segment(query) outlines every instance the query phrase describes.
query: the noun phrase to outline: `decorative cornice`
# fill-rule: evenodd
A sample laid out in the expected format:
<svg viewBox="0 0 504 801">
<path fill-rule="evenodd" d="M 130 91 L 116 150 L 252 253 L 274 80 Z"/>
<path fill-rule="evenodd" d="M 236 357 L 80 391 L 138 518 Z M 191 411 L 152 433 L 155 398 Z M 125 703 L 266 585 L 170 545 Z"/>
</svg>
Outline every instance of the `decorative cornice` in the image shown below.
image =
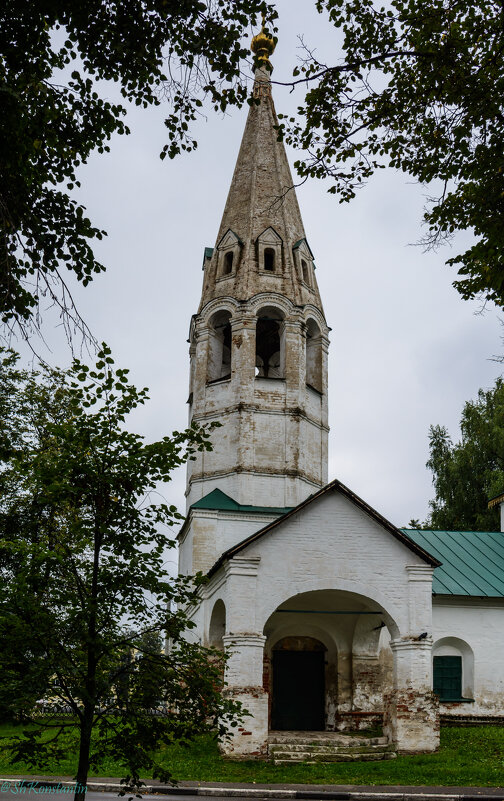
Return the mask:
<svg viewBox="0 0 504 801">
<path fill-rule="evenodd" d="M 248 412 L 272 416 L 279 415 L 285 417 L 286 415 L 296 419 L 297 418 L 304 420 L 320 430 L 329 432 L 329 426 L 325 425 L 314 419 L 303 409 L 299 407 L 293 407 L 278 409 L 265 409 L 256 403 L 253 404 L 241 402 L 239 403 L 202 413 L 194 413 L 192 420 L 202 423 L 220 418 L 224 415 L 230 415 L 235 413 Z M 278 379 L 279 384 L 283 382 L 282 386 L 285 386 L 285 379 Z M 263 379 L 272 382 L 278 380 L 276 379 Z M 213 386 L 211 384 L 206 386 Z"/>
<path fill-rule="evenodd" d="M 408 575 L 408 582 L 421 582 L 432 583 L 432 580 L 434 568 L 429 565 L 406 565 L 405 569 Z"/>
<path fill-rule="evenodd" d="M 260 556 L 252 556 L 248 557 L 238 556 L 229 560 L 226 564 L 225 571 L 227 576 L 235 575 L 244 576 L 257 576 L 259 565 L 261 560 Z"/>
</svg>

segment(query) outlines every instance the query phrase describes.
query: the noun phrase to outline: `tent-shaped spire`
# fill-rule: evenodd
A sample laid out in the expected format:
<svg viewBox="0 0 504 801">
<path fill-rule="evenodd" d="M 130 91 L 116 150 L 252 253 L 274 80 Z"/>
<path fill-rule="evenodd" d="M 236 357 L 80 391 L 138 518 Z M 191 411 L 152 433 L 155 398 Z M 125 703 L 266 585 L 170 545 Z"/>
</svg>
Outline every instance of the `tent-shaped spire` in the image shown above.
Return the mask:
<svg viewBox="0 0 504 801">
<path fill-rule="evenodd" d="M 314 274 L 313 254 L 308 246 L 291 173 L 283 144 L 277 140 L 277 118 L 271 92 L 269 55 L 274 47 L 267 47 L 268 38 L 264 31 L 252 41 L 258 67 L 255 72 L 254 97 L 257 102 L 251 105 L 227 200 L 213 253 L 205 258 L 205 275 L 200 309 L 215 298 L 231 296 L 239 300 L 247 300 L 261 292 L 276 292 L 285 296 L 297 305 L 312 304 L 323 310 Z"/>
</svg>

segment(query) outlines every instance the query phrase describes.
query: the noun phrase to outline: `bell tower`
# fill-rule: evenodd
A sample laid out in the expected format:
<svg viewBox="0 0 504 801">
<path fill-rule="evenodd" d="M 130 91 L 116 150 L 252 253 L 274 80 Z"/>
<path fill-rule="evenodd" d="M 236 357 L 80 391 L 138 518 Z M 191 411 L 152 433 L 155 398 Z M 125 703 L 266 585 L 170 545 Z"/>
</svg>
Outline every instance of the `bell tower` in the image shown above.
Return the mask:
<svg viewBox="0 0 504 801">
<path fill-rule="evenodd" d="M 196 504 L 199 508 L 210 493 L 219 490 L 240 506 L 283 509 L 294 506 L 327 483 L 327 366 L 328 330 L 316 281 L 314 255 L 307 240 L 284 147 L 277 139 L 277 120 L 271 92 L 269 57 L 275 44 L 263 31 L 251 42 L 256 62 L 254 94 L 222 219 L 214 248 L 204 249 L 202 299 L 190 327 L 190 374 L 189 419 L 201 423 L 221 423 L 212 433 L 212 451 L 197 454 L 195 461 L 188 462 L 186 495 L 188 510 Z"/>
</svg>

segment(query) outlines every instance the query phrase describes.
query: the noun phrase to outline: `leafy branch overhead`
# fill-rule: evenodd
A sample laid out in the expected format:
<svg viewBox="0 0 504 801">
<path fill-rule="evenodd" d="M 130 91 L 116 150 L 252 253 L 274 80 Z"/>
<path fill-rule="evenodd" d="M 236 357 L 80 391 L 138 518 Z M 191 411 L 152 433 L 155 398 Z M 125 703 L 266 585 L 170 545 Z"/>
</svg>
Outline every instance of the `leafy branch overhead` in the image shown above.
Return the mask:
<svg viewBox="0 0 504 801">
<path fill-rule="evenodd" d="M 65 273 L 67 269 L 85 285 L 104 269 L 93 254 L 91 243 L 105 234 L 89 220 L 83 207 L 69 194 L 79 183 L 76 172 L 94 150 L 107 151 L 112 134 L 128 134 L 124 107 L 101 96 L 97 81 L 112 81 L 119 85 L 123 99 L 144 107 L 170 102 L 166 125 L 168 140 L 162 154 L 172 158 L 183 150 L 191 151 L 197 144 L 188 131 L 206 97 L 216 110 L 244 102 L 248 89 L 240 74 L 249 52 L 242 42 L 251 26 L 257 26 L 261 11 L 274 18 L 266 3 L 249 0 L 142 0 L 136 4 L 101 0 L 82 0 L 79 4 L 62 0 L 35 0 L 29 3 L 3 3 L 0 13 L 0 319 L 10 327 L 20 325 L 25 336 L 39 321 L 39 305 L 42 298 L 58 306 L 69 334 L 74 326 L 85 328 L 74 305 Z"/>
<path fill-rule="evenodd" d="M 5 2 L 0 11 L 0 317 L 9 328 L 19 325 L 26 336 L 38 324 L 41 298 L 59 307 L 67 331 L 86 328 L 74 306 L 66 271 L 86 285 L 105 268 L 93 255 L 92 242 L 104 235 L 70 193 L 78 183 L 77 171 L 94 150 L 107 151 L 112 135 L 128 133 L 123 106 L 103 98 L 99 81 L 115 81 L 125 100 L 144 107 L 167 103 L 167 142 L 160 157 L 171 157 L 197 147 L 190 128 L 206 100 L 217 110 L 244 103 L 249 91 L 244 75 L 251 30 L 256 31 L 263 11 L 269 31 L 275 33 L 276 5 L 256 0 L 143 0 L 134 4 L 88 0 L 78 3 L 38 0 L 28 4 Z M 327 65 L 308 49 L 289 86 L 300 84 L 307 93 L 296 116 L 281 119 L 280 135 L 301 152 L 296 166 L 301 176 L 329 177 L 340 201 L 349 201 L 378 168 L 392 167 L 428 186 L 429 197 L 424 215 L 426 247 L 436 247 L 461 230 L 469 233 L 470 245 L 447 261 L 459 271 L 454 284 L 464 299 L 480 296 L 504 304 L 504 162 L 501 150 L 504 133 L 504 7 L 496 0 L 395 0 L 383 7 L 378 0 L 316 0 L 315 5 L 334 27 L 340 56 Z"/>
<path fill-rule="evenodd" d="M 469 248 L 446 261 L 459 269 L 455 286 L 465 300 L 478 295 L 504 305 L 504 153 L 504 4 L 495 0 L 394 0 L 385 7 L 371 0 L 317 0 L 317 10 L 327 13 L 341 38 L 342 58 L 331 64 L 321 63 L 307 48 L 301 66 L 295 70 L 295 80 L 308 88 L 297 117 L 283 118 L 280 129 L 287 142 L 307 153 L 295 163 L 300 175 L 332 179 L 331 192 L 338 193 L 340 201 L 348 201 L 376 170 L 388 166 L 408 174 L 429 187 L 430 197 L 424 215 L 426 247 L 435 247 L 458 231 L 467 231 L 475 236 Z"/>
</svg>

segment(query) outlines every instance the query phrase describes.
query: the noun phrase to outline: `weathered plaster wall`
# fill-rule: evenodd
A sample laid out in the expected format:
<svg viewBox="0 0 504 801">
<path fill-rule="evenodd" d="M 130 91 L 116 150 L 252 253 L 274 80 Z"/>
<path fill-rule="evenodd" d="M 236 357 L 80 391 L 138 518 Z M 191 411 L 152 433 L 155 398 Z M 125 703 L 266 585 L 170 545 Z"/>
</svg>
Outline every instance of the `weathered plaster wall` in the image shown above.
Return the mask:
<svg viewBox="0 0 504 801">
<path fill-rule="evenodd" d="M 179 572 L 183 575 L 191 575 L 199 571 L 208 572 L 223 552 L 244 539 L 275 519 L 276 515 L 259 514 L 255 513 L 247 514 L 216 510 L 193 509 L 179 539 Z"/>
<path fill-rule="evenodd" d="M 470 715 L 504 715 L 504 624 L 504 599 L 448 598 L 434 597 L 433 604 L 434 647 L 441 640 L 447 639 L 450 645 L 455 637 L 466 643 L 473 655 L 473 671 L 469 653 L 459 646 L 458 650 L 463 658 L 463 692 L 465 696 L 474 698 L 474 703 L 441 704 L 441 712 L 449 714 Z M 457 653 L 456 642 L 450 651 L 439 651 L 439 653 Z"/>
</svg>

